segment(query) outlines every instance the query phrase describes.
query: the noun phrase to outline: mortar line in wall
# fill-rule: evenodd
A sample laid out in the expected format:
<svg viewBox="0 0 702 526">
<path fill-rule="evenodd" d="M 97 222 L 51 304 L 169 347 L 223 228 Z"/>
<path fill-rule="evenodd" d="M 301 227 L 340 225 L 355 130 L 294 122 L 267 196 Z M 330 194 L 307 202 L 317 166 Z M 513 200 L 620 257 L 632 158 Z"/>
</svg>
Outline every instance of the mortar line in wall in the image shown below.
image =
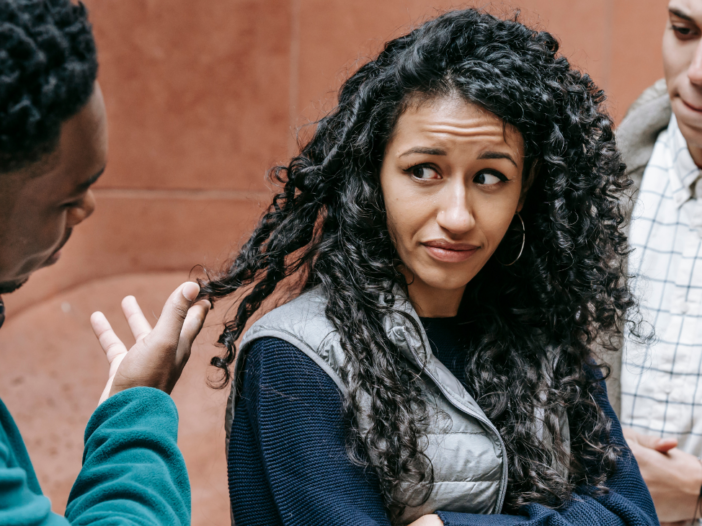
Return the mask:
<svg viewBox="0 0 702 526">
<path fill-rule="evenodd" d="M 170 199 L 187 200 L 221 200 L 244 201 L 270 201 L 273 192 L 265 191 L 229 190 L 207 189 L 145 189 L 123 188 L 97 188 L 93 190 L 96 197 L 131 199 L 147 199 L 166 200 Z"/>
<path fill-rule="evenodd" d="M 297 138 L 297 109 L 299 94 L 299 72 L 300 50 L 300 0 L 290 0 L 290 40 L 289 63 L 290 72 L 289 79 L 289 119 L 288 142 L 288 157 L 296 155 L 298 149 Z"/>
</svg>

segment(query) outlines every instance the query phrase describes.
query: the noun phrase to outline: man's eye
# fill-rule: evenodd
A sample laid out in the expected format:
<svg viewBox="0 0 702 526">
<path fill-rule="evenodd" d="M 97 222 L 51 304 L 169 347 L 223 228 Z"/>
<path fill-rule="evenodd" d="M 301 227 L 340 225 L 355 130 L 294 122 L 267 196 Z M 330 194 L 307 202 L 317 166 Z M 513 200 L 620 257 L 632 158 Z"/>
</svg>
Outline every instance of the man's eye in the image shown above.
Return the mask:
<svg viewBox="0 0 702 526">
<path fill-rule="evenodd" d="M 62 207 L 66 209 L 74 208 L 78 207 L 83 203 L 84 197 L 79 198 L 81 199 L 77 199 L 63 204 Z"/>
<path fill-rule="evenodd" d="M 494 185 L 507 180 L 507 178 L 502 174 L 498 172 L 488 171 L 478 173 L 474 179 L 475 184 L 490 186 L 488 185 Z"/>
<path fill-rule="evenodd" d="M 686 39 L 695 36 L 693 29 L 688 27 L 682 26 L 677 26 L 673 25 L 672 28 L 678 37 L 682 39 Z"/>
<path fill-rule="evenodd" d="M 425 165 L 419 165 L 409 169 L 409 172 L 414 178 L 422 180 L 440 179 L 439 174 L 433 169 Z"/>
</svg>

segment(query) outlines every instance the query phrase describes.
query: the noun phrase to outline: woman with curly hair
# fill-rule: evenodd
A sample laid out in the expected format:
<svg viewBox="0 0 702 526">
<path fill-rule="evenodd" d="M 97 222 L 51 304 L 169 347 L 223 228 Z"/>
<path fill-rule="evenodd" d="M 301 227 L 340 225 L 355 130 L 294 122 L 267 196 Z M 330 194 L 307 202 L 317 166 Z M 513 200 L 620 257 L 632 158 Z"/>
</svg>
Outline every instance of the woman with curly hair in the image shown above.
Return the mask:
<svg viewBox="0 0 702 526">
<path fill-rule="evenodd" d="M 240 293 L 238 310 L 220 338 L 227 354 L 212 361 L 229 377 L 229 365 L 234 363 L 228 430 L 229 483 L 233 517 L 238 526 L 311 524 L 630 525 L 657 524 L 654 508 L 610 406 L 593 347 L 620 335 L 634 306 L 621 264 L 626 248 L 619 201 L 627 185 L 612 133 L 612 123 L 601 107 L 604 97 L 588 76 L 572 69 L 550 34 L 470 9 L 446 13 L 391 43 L 343 84 L 336 109 L 319 121 L 313 137 L 289 164 L 272 172 L 283 188 L 228 269 L 202 286 L 210 300 Z M 297 296 L 262 317 L 247 330 L 236 354 L 235 343 L 253 316 L 280 286 Z"/>
</svg>

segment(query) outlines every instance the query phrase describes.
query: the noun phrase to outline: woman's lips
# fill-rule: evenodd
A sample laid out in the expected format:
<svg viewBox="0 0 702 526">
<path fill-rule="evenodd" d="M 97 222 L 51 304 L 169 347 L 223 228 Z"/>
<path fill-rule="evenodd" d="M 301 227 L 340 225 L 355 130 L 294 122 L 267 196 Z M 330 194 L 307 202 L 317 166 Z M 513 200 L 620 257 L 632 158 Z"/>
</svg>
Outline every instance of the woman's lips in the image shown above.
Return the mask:
<svg viewBox="0 0 702 526">
<path fill-rule="evenodd" d="M 466 261 L 481 247 L 468 244 L 454 244 L 441 241 L 430 241 L 423 244 L 430 256 L 439 261 L 443 262 L 456 263 Z"/>
</svg>

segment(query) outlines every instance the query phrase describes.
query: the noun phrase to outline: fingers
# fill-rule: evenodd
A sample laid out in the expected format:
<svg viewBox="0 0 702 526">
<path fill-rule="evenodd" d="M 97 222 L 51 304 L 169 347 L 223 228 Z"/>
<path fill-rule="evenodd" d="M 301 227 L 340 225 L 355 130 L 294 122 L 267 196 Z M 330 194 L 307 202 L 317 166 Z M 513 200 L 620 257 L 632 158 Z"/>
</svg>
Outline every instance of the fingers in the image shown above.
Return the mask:
<svg viewBox="0 0 702 526">
<path fill-rule="evenodd" d="M 666 453 L 671 450 L 678 446 L 678 440 L 674 438 L 662 438 L 657 440 L 653 448 L 657 451 L 661 453 Z"/>
<path fill-rule="evenodd" d="M 638 439 L 640 445 L 647 448 L 657 450 L 662 446 L 663 450 L 662 452 L 666 452 L 671 449 L 677 446 L 677 440 L 673 439 L 664 439 L 644 434 L 639 434 Z"/>
<path fill-rule="evenodd" d="M 652 449 L 661 453 L 666 453 L 678 446 L 678 440 L 674 438 L 661 438 L 637 432 L 630 428 L 623 428 L 623 433 L 630 447 L 635 444 L 645 448 Z"/>
<path fill-rule="evenodd" d="M 110 363 L 120 354 L 127 352 L 127 349 L 114 332 L 110 324 L 102 312 L 99 311 L 92 314 L 90 319 L 91 325 L 96 336 Z"/>
<path fill-rule="evenodd" d="M 152 328 L 145 317 L 137 301 L 134 296 L 126 296 L 122 302 L 122 309 L 132 332 L 137 342 L 141 341 L 143 338 L 151 332 Z"/>
<path fill-rule="evenodd" d="M 199 292 L 199 286 L 193 282 L 186 282 L 175 290 L 167 300 L 156 326 L 152 332 L 150 338 L 158 338 L 159 341 L 166 342 L 172 342 L 174 351 L 177 347 L 184 322 L 187 316 L 189 308 Z"/>
<path fill-rule="evenodd" d="M 187 359 L 190 353 L 191 348 L 195 339 L 203 327 L 206 317 L 210 310 L 211 306 L 210 302 L 206 300 L 201 300 L 190 308 L 184 322 L 180 337 L 178 349 L 178 359 Z"/>
</svg>

